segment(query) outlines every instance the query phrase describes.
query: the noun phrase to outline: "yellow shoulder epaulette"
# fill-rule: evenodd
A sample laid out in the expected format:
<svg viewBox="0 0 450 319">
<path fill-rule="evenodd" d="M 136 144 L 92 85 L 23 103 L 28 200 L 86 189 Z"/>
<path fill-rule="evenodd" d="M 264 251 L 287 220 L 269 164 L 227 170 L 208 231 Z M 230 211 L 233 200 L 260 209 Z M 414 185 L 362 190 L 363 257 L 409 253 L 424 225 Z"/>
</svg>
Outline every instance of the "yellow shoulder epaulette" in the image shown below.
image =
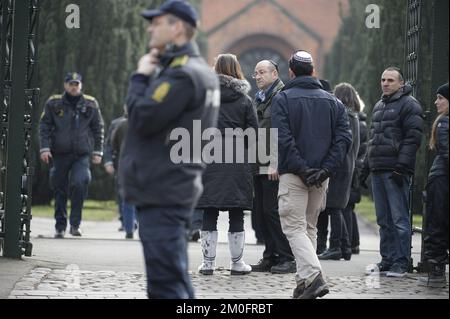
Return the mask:
<svg viewBox="0 0 450 319">
<path fill-rule="evenodd" d="M 83 94 L 83 98 L 84 96 L 85 100 L 92 101 L 96 101 L 96 99 L 92 96 L 85 94 Z"/>
<path fill-rule="evenodd" d="M 57 95 L 52 95 L 49 99 L 49 100 L 62 99 L 62 95 L 60 94 L 55 94 Z"/>
<path fill-rule="evenodd" d="M 174 68 L 186 65 L 189 59 L 189 57 L 188 55 L 185 55 L 178 57 L 174 59 L 170 65 L 171 68 Z"/>
</svg>

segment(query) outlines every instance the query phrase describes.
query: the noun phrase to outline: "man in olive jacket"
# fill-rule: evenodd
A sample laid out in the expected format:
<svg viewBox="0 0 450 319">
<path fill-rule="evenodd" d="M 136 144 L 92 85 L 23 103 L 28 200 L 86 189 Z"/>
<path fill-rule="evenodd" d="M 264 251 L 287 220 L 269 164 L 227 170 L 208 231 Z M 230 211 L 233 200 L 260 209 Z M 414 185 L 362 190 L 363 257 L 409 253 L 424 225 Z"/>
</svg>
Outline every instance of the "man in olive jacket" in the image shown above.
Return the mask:
<svg viewBox="0 0 450 319">
<path fill-rule="evenodd" d="M 259 226 L 261 232 L 265 243 L 265 249 L 263 253 L 263 258 L 256 264 L 252 266 L 252 270 L 256 272 L 270 272 L 279 274 L 295 272 L 295 261 L 290 247 L 285 235 L 282 232 L 280 220 L 278 212 L 278 203 L 277 199 L 279 179 L 277 169 L 269 166 L 264 166 L 258 162 L 258 170 L 254 178 L 254 188 L 255 192 L 254 207 L 252 214 L 257 227 Z M 269 133 L 272 126 L 271 119 L 271 113 L 272 99 L 283 89 L 284 84 L 279 77 L 277 64 L 273 61 L 265 60 L 258 63 L 255 68 L 255 72 L 253 76 L 259 89 L 257 93 L 254 101 L 257 111 L 259 127 L 266 130 L 265 153 L 272 154 L 274 150 L 270 148 L 271 138 Z M 260 140 L 259 146 L 264 141 Z"/>
</svg>

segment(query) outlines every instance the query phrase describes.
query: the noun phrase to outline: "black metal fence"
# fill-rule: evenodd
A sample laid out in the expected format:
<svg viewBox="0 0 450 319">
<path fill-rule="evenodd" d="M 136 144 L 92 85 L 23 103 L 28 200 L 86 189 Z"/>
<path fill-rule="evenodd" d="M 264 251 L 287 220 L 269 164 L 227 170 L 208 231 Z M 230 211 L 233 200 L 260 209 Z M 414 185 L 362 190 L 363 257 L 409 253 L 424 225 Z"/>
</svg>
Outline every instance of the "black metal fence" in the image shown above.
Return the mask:
<svg viewBox="0 0 450 319">
<path fill-rule="evenodd" d="M 0 0 L 0 28 L 1 32 L 0 47 L 0 249 L 2 248 L 4 257 L 19 258 L 23 255 L 31 257 L 32 247 L 30 239 L 31 204 L 31 192 L 33 169 L 32 133 L 34 129 L 33 110 L 38 104 L 39 90 L 36 86 L 37 46 L 37 39 L 39 4 L 39 0 Z"/>
</svg>

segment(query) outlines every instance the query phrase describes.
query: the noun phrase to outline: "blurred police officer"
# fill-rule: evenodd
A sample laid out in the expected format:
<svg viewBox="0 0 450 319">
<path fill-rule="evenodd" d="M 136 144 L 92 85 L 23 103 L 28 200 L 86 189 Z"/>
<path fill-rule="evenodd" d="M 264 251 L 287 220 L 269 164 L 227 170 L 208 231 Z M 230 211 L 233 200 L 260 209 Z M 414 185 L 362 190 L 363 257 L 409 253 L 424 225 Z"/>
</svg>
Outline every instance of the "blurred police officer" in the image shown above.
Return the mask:
<svg viewBox="0 0 450 319">
<path fill-rule="evenodd" d="M 51 181 L 55 196 L 55 207 L 56 231 L 55 238 L 63 238 L 67 225 L 67 200 L 70 194 L 71 205 L 70 224 L 70 234 L 74 236 L 82 236 L 79 227 L 81 222 L 83 205 L 91 178 L 89 158 L 92 153 L 92 163 L 100 164 L 102 159 L 103 141 L 103 121 L 98 103 L 94 97 L 82 93 L 82 76 L 77 73 L 70 73 L 66 75 L 64 84 L 65 92 L 61 95 L 53 95 L 46 103 L 40 124 L 40 156 L 42 161 L 47 164 L 52 164 L 51 175 Z"/>
<path fill-rule="evenodd" d="M 201 120 L 204 126 L 214 126 L 217 119 L 220 96 L 218 79 L 212 70 L 200 56 L 192 40 L 196 32 L 198 16 L 195 10 L 189 3 L 178 0 L 164 2 L 158 9 L 142 11 L 142 16 L 150 21 L 148 32 L 150 36 L 150 53 L 142 57 L 139 62 L 137 72 L 132 76 L 127 100 L 129 119 L 128 132 L 122 152 L 119 165 L 119 174 L 121 189 L 125 200 L 137 207 L 137 216 L 139 224 L 139 235 L 142 241 L 147 270 L 148 290 L 149 298 L 162 298 L 179 299 L 195 298 L 188 272 L 187 251 L 187 233 L 193 209 L 202 192 L 201 176 L 204 168 L 197 153 L 191 152 L 182 153 L 183 159 L 180 163 L 171 159 L 171 147 L 177 142 L 171 141 L 170 137 L 174 129 L 189 133 L 192 138 L 194 120 Z"/>
</svg>

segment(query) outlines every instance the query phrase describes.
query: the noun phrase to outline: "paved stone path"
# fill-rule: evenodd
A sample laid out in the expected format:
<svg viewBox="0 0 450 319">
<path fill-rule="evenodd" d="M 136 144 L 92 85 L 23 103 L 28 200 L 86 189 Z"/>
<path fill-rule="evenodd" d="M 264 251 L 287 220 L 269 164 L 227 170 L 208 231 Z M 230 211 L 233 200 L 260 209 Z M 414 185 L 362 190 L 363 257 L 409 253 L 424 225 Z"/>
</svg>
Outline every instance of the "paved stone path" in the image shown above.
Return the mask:
<svg viewBox="0 0 450 319">
<path fill-rule="evenodd" d="M 70 265 L 64 269 L 35 268 L 18 282 L 8 298 L 13 299 L 102 299 L 106 298 L 123 299 L 146 299 L 146 282 L 144 274 L 138 272 L 84 271 L 74 265 Z M 293 274 L 285 275 L 274 275 L 266 273 L 255 273 L 245 276 L 231 276 L 226 269 L 218 269 L 213 276 L 204 276 L 190 272 L 196 293 L 197 299 L 287 299 L 291 297 L 294 281 Z M 449 288 L 435 289 L 419 286 L 416 274 L 411 274 L 404 278 L 397 279 L 375 276 L 336 276 L 327 278 L 331 292 L 325 298 L 344 299 L 417 299 L 429 298 L 438 299 L 449 299 Z"/>
</svg>

